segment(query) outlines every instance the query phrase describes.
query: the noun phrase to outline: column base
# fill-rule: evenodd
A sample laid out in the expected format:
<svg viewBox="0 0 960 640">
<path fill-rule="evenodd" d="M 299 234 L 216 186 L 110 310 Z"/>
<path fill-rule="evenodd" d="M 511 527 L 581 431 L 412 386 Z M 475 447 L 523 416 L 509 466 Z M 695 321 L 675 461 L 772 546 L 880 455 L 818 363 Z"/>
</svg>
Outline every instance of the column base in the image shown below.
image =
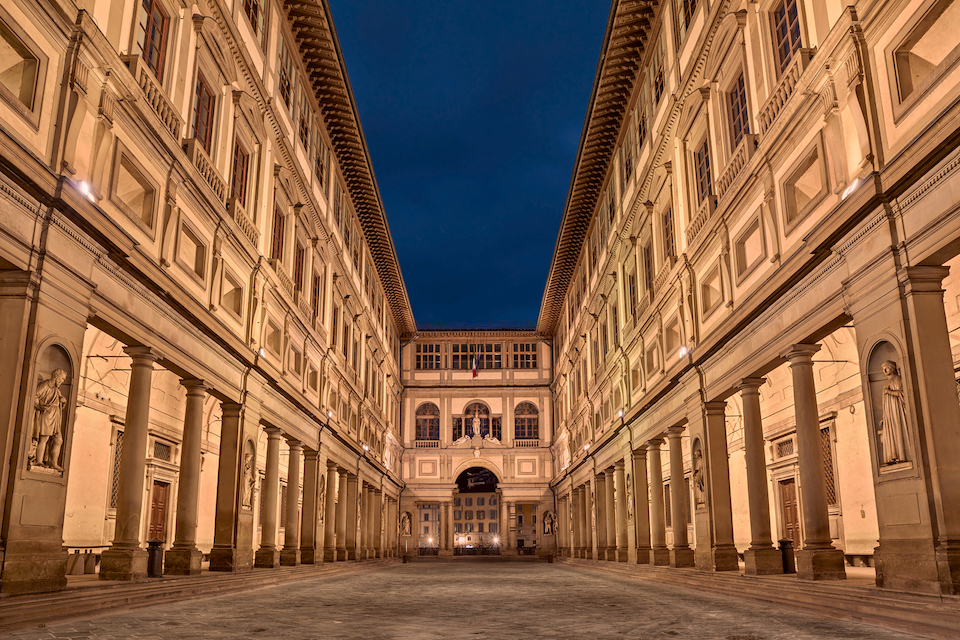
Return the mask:
<svg viewBox="0 0 960 640">
<path fill-rule="evenodd" d="M 34 553 L 29 553 L 27 549 L 13 551 L 8 549 L 5 554 L 0 548 L 0 559 L 3 563 L 2 581 L 0 581 L 0 592 L 3 596 L 60 591 L 67 586 L 67 568 L 68 556 L 61 544 L 57 544 L 54 552 L 54 545 L 41 545 L 49 548 L 50 553 L 44 553 L 34 547 Z"/>
<path fill-rule="evenodd" d="M 753 576 L 764 575 L 777 575 L 783 573 L 783 556 L 780 550 L 769 547 L 770 548 L 749 549 L 744 552 L 745 566 L 745 575 Z"/>
<path fill-rule="evenodd" d="M 346 561 L 348 558 L 348 554 L 346 548 L 336 548 L 336 561 Z"/>
<path fill-rule="evenodd" d="M 353 561 L 357 561 L 363 558 L 359 554 L 357 549 L 351 548 L 347 550 L 347 560 Z"/>
<path fill-rule="evenodd" d="M 664 547 L 665 548 L 654 548 L 650 550 L 649 555 L 650 564 L 654 566 L 669 566 L 671 563 L 671 554 L 670 550 Z"/>
<path fill-rule="evenodd" d="M 842 551 L 833 547 L 822 549 L 801 549 L 796 552 L 798 579 L 811 581 L 826 580 L 841 580 L 846 578 L 844 563 L 844 556 Z"/>
<path fill-rule="evenodd" d="M 280 550 L 273 548 L 261 548 L 256 553 L 254 566 L 258 568 L 276 568 L 280 566 Z"/>
<path fill-rule="evenodd" d="M 280 566 L 299 566 L 301 563 L 301 552 L 299 548 L 294 549 L 283 549 L 280 553 Z"/>
<path fill-rule="evenodd" d="M 167 551 L 164 556 L 164 575 L 180 575 L 191 576 L 200 575 L 201 571 L 202 552 L 195 548 L 180 548 L 174 547 Z"/>
<path fill-rule="evenodd" d="M 626 548 L 617 548 L 615 555 L 615 560 L 618 562 L 624 563 L 628 562 L 628 552 Z"/>
<path fill-rule="evenodd" d="M 637 547 L 635 551 L 637 557 L 632 561 L 636 564 L 651 564 L 651 551 L 650 547 Z"/>
<path fill-rule="evenodd" d="M 101 556 L 99 578 L 103 580 L 122 580 L 129 581 L 142 580 L 147 577 L 147 571 L 148 555 L 147 551 L 139 548 L 133 549 L 125 549 L 111 548 L 104 551 Z"/>
<path fill-rule="evenodd" d="M 325 563 L 330 562 L 334 562 L 337 560 L 336 549 L 333 547 L 325 547 L 322 552 L 323 556 L 323 560 Z"/>
<path fill-rule="evenodd" d="M 252 571 L 252 565 L 247 562 L 242 561 L 236 549 L 229 547 L 213 547 L 210 553 L 210 563 L 209 567 L 211 571 L 215 571 L 239 573 Z"/>
<path fill-rule="evenodd" d="M 672 548 L 669 553 L 669 566 L 673 568 L 684 568 L 695 567 L 695 555 L 694 551 L 688 547 Z"/>
<path fill-rule="evenodd" d="M 301 548 L 301 563 L 310 565 L 321 564 L 323 561 L 323 551 L 310 548 Z"/>
<path fill-rule="evenodd" d="M 955 548 L 949 549 L 938 548 L 936 552 L 940 590 L 941 594 L 954 595 L 960 595 L 960 549 Z"/>
<path fill-rule="evenodd" d="M 712 555 L 713 565 L 712 570 L 717 572 L 726 571 L 739 571 L 739 559 L 737 549 L 732 546 L 717 546 L 712 549 Z"/>
</svg>

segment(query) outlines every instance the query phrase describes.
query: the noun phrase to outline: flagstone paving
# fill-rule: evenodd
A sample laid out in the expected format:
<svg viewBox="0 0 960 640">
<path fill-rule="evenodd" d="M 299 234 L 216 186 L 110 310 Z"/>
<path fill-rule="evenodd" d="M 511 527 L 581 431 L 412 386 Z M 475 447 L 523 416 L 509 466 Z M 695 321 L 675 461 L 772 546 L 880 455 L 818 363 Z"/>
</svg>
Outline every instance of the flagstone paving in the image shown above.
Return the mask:
<svg viewBox="0 0 960 640">
<path fill-rule="evenodd" d="M 415 562 L 374 571 L 308 580 L 240 593 L 128 610 L 41 628 L 21 630 L 4 637 L 27 639 L 169 639 L 270 638 L 354 640 L 407 639 L 578 639 L 621 638 L 635 640 L 900 640 L 920 637 L 862 624 L 820 618 L 788 609 L 747 602 L 686 589 L 544 563 L 437 563 Z"/>
</svg>

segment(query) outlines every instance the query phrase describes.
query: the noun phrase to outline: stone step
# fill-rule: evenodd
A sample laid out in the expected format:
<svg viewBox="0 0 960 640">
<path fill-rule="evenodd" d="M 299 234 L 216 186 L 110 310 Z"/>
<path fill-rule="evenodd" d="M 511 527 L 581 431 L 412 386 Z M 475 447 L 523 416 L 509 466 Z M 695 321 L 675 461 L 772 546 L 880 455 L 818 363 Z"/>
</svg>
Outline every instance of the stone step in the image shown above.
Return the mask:
<svg viewBox="0 0 960 640">
<path fill-rule="evenodd" d="M 814 614 L 855 621 L 944 640 L 955 640 L 960 637 L 960 597 L 904 593 L 838 581 L 824 582 L 801 582 L 790 576 L 745 576 L 738 573 L 711 573 L 688 569 L 679 569 L 565 559 L 562 563 L 580 568 L 609 572 L 649 581 L 789 607 Z"/>
<path fill-rule="evenodd" d="M 399 559 L 391 558 L 358 562 L 343 562 L 272 569 L 258 569 L 245 573 L 206 573 L 200 576 L 151 578 L 137 582 L 93 582 L 68 587 L 63 591 L 47 594 L 13 596 L 0 600 L 0 633 L 26 627 L 52 624 L 79 617 L 101 614 L 117 610 L 156 605 L 198 597 L 209 596 L 273 586 L 290 582 L 381 568 L 400 563 Z"/>
</svg>

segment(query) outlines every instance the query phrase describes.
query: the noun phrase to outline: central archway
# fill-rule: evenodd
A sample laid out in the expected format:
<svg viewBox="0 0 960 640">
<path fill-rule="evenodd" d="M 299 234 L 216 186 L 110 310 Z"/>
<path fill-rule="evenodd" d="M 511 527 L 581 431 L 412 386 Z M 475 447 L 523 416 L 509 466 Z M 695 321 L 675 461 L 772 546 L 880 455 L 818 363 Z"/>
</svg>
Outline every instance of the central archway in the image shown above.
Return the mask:
<svg viewBox="0 0 960 640">
<path fill-rule="evenodd" d="M 499 478 L 491 469 L 478 465 L 474 465 L 461 471 L 456 480 L 457 487 L 453 496 L 454 555 L 499 555 L 501 546 L 500 529 L 500 497 L 498 491 Z"/>
</svg>

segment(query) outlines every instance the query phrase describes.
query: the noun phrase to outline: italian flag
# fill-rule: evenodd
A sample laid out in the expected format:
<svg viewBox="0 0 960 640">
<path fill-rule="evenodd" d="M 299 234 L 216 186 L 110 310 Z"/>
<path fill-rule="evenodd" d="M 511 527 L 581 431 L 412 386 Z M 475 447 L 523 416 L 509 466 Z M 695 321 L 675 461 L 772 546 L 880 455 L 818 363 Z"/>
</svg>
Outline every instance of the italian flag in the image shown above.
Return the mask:
<svg viewBox="0 0 960 640">
<path fill-rule="evenodd" d="M 477 373 L 479 356 L 479 352 L 474 352 L 472 360 L 472 377 L 477 379 Z"/>
</svg>

